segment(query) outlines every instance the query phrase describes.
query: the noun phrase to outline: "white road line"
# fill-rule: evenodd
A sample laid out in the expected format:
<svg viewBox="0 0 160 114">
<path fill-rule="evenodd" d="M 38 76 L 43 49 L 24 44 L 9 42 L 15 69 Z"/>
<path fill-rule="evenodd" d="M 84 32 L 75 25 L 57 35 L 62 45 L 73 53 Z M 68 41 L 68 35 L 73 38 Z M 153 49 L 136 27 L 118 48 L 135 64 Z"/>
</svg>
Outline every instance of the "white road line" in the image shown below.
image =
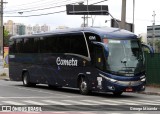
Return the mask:
<svg viewBox="0 0 160 114">
<path fill-rule="evenodd" d="M 137 104 L 134 103 L 124 102 L 117 100 L 102 100 L 105 101 L 111 105 L 118 104 L 116 105 L 122 104 L 135 105 Z"/>
<path fill-rule="evenodd" d="M 97 105 L 92 103 L 87 103 L 78 101 L 68 100 L 63 100 L 61 101 L 72 103 L 75 105 L 75 104 L 82 105 Z"/>
<path fill-rule="evenodd" d="M 2 101 L 2 102 L 13 105 L 27 105 L 25 104 L 12 101 Z"/>
<path fill-rule="evenodd" d="M 143 105 L 141 104 L 147 105 L 151 105 L 151 101 L 150 103 L 146 101 L 145 102 L 143 101 L 135 100 L 137 101 L 124 100 L 120 100 L 121 102 L 128 103 L 132 103 L 138 105 Z M 154 100 L 152 103 L 156 105 L 158 105 L 154 103 Z"/>
<path fill-rule="evenodd" d="M 38 97 L 32 96 L 34 97 L 0 97 L 0 99 L 35 99 L 44 98 L 42 99 L 47 98 L 45 99 L 50 98 L 64 98 L 64 96 L 52 96 L 44 97 L 46 96 L 42 97 Z M 68 98 L 72 98 L 77 96 L 65 96 L 65 99 L 67 97 Z"/>
<path fill-rule="evenodd" d="M 48 100 L 43 100 L 41 101 L 45 102 L 58 105 L 73 105 L 71 104 L 65 103 L 56 101 Z"/>
<path fill-rule="evenodd" d="M 111 103 L 98 101 L 88 100 L 82 100 L 80 101 L 88 102 L 96 104 L 107 105 L 111 105 Z M 118 104 L 113 104 L 116 105 Z"/>
<path fill-rule="evenodd" d="M 142 100 L 138 100 L 138 102 L 149 103 L 147 104 L 153 105 L 160 105 L 160 102 L 158 101 L 154 101 Z M 151 104 L 151 103 L 152 103 L 153 104 Z"/>
<path fill-rule="evenodd" d="M 65 95 L 62 93 L 54 93 L 41 90 L 37 90 L 33 88 L 29 89 L 29 88 L 22 87 L 18 87 L 6 85 L 0 84 L 0 86 L 13 88 L 25 90 L 30 91 L 43 93 L 47 94 L 60 96 L 67 97 L 69 95 Z"/>
<path fill-rule="evenodd" d="M 24 102 L 35 105 L 49 105 L 44 103 L 34 101 L 28 100 L 24 100 L 26 101 L 22 101 Z"/>
</svg>

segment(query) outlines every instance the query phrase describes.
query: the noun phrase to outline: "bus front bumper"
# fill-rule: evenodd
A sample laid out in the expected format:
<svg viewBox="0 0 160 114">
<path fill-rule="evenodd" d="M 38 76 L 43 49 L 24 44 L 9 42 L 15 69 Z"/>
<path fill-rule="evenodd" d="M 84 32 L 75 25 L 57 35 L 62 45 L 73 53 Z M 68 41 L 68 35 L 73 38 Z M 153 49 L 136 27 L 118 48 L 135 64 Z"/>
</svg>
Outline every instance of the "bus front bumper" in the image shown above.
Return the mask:
<svg viewBox="0 0 160 114">
<path fill-rule="evenodd" d="M 129 81 L 125 84 L 115 83 L 108 82 L 104 85 L 106 85 L 104 89 L 106 90 L 104 91 L 115 92 L 138 92 L 146 90 L 145 89 L 145 83 L 147 82 L 135 81 L 137 82 Z"/>
</svg>

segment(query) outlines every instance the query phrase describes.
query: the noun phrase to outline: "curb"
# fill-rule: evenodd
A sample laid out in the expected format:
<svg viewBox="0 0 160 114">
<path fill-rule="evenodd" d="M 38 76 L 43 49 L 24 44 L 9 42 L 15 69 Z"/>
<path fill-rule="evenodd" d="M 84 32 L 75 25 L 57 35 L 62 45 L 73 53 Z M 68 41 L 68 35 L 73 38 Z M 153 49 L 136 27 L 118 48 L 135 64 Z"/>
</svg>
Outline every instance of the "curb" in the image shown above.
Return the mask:
<svg viewBox="0 0 160 114">
<path fill-rule="evenodd" d="M 143 94 L 152 95 L 156 95 L 160 96 L 160 92 L 151 92 L 145 91 L 147 92 L 138 92 L 139 94 Z"/>
</svg>

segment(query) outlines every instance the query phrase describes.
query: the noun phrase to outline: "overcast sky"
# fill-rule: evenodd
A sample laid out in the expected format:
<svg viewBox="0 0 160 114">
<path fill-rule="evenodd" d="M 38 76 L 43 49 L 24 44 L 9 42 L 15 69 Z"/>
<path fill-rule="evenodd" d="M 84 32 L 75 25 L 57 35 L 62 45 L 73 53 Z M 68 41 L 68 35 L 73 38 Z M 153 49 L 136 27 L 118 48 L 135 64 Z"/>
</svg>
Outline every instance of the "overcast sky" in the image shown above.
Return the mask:
<svg viewBox="0 0 160 114">
<path fill-rule="evenodd" d="M 5 22 L 9 21 L 7 20 L 12 20 L 16 23 L 23 23 L 27 25 L 31 25 L 38 24 L 43 25 L 41 24 L 46 24 L 50 25 L 52 29 L 57 28 L 55 27 L 59 26 L 78 27 L 83 23 L 82 16 L 76 16 L 66 15 L 66 12 L 62 13 L 48 15 L 44 16 L 30 17 L 5 17 L 6 16 L 24 16 L 51 13 L 59 11 L 64 11 L 66 7 L 62 5 L 78 2 L 80 1 L 84 1 L 84 0 L 3 0 L 8 3 L 4 5 L 4 21 Z M 156 22 L 157 26 L 159 24 L 160 26 L 160 8 L 159 3 L 160 5 L 160 0 L 135 0 L 135 33 L 138 34 L 142 33 L 146 33 L 147 26 L 148 26 L 152 25 L 153 21 L 153 11 L 155 11 L 156 15 Z M 120 19 L 121 19 L 121 4 L 122 0 L 109 0 L 100 4 L 109 6 L 109 11 L 115 18 Z M 94 22 L 94 26 L 110 26 L 110 21 L 109 21 L 105 24 L 105 20 L 110 20 L 110 16 L 93 16 Z M 126 18 L 127 22 L 132 23 L 133 21 L 133 0 L 127 0 L 127 13 Z M 49 10 L 43 10 L 33 11 L 41 8 L 53 7 L 56 6 L 62 6 L 62 7 L 47 9 Z M 104 0 L 88 0 L 89 4 L 95 3 Z M 91 27 L 91 19 L 89 19 L 89 24 Z M 18 12 L 22 12 L 23 10 L 23 14 L 19 14 Z M 85 4 L 86 4 L 86 0 L 85 0 Z"/>
</svg>

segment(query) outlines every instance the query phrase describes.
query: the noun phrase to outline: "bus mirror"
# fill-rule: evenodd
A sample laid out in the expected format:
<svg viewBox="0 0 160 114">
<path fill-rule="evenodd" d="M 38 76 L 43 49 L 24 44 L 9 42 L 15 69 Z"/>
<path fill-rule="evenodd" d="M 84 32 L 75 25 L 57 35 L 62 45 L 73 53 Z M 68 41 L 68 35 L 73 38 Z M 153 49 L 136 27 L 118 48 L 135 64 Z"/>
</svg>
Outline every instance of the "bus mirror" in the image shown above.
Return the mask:
<svg viewBox="0 0 160 114">
<path fill-rule="evenodd" d="M 154 54 L 154 50 L 151 46 L 144 44 L 142 44 L 142 48 L 143 52 L 148 53 L 150 53 L 151 56 L 155 55 Z"/>
<path fill-rule="evenodd" d="M 105 45 L 104 47 L 104 51 L 105 57 L 107 57 L 108 59 L 109 54 L 109 50 L 108 46 Z"/>
</svg>

